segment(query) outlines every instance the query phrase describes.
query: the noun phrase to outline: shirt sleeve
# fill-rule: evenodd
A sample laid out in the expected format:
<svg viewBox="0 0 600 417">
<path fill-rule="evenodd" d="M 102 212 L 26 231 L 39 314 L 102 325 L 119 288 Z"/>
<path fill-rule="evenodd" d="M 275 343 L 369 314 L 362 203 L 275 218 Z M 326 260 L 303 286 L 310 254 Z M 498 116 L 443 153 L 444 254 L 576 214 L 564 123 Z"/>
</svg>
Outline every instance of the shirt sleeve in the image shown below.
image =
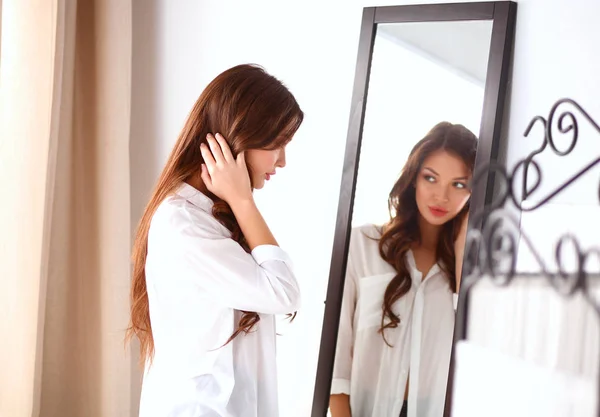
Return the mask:
<svg viewBox="0 0 600 417">
<path fill-rule="evenodd" d="M 354 331 L 354 318 L 357 298 L 356 283 L 357 278 L 351 254 L 349 253 L 343 294 L 335 356 L 333 374 L 330 395 L 343 394 L 350 395 L 350 385 L 353 353 L 355 336 Z"/>
<path fill-rule="evenodd" d="M 202 228 L 191 227 L 186 230 L 182 237 L 181 246 L 183 268 L 187 273 L 202 289 L 225 305 L 236 310 L 249 311 L 265 314 L 287 314 L 298 310 L 300 306 L 300 291 L 289 256 L 280 247 L 271 245 L 259 245 L 249 254 L 233 239 L 219 234 L 216 230 L 212 231 Z"/>
</svg>

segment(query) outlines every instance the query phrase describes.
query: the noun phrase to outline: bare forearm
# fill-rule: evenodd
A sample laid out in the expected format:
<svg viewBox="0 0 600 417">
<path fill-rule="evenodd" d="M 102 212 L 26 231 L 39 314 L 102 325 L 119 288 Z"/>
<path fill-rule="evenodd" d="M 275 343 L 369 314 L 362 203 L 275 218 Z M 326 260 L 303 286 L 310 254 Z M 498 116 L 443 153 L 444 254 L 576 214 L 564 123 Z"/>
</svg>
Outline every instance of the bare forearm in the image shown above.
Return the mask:
<svg viewBox="0 0 600 417">
<path fill-rule="evenodd" d="M 460 226 L 460 230 L 454 245 L 455 261 L 456 293 L 459 293 L 461 283 L 462 275 L 462 270 L 465 247 L 466 243 L 466 239 L 468 228 L 468 215 L 465 215 L 461 220 Z"/>
<path fill-rule="evenodd" d="M 229 205 L 231 208 L 251 250 L 260 245 L 274 245 L 278 246 L 278 244 L 252 198 L 247 200 L 241 200 Z"/>
<path fill-rule="evenodd" d="M 351 411 L 349 399 L 349 396 L 344 394 L 336 394 L 330 396 L 330 409 L 332 417 L 351 417 Z"/>
<path fill-rule="evenodd" d="M 455 252 L 455 266 L 456 288 L 456 293 L 459 293 L 460 286 L 462 275 L 462 271 L 464 252 L 461 250 Z"/>
</svg>

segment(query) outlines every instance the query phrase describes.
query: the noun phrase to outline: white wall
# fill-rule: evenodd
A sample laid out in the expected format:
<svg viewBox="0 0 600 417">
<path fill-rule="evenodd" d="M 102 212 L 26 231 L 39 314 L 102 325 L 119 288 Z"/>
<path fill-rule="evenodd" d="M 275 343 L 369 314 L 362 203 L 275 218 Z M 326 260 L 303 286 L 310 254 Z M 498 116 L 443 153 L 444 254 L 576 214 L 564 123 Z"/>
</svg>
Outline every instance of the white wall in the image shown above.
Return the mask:
<svg viewBox="0 0 600 417">
<path fill-rule="evenodd" d="M 441 22 L 391 23 L 378 25 L 377 34 L 385 34 L 405 45 L 421 51 L 433 61 L 451 67 L 454 71 L 478 84 L 484 85 L 487 73 L 487 65 L 492 23 L 491 19 L 482 21 L 451 21 Z"/>
<path fill-rule="evenodd" d="M 330 254 L 332 244 L 362 10 L 362 6 L 413 3 L 396 0 L 375 2 L 363 0 L 295 1 L 256 0 L 252 1 L 134 0 L 134 57 L 132 143 L 132 219 L 137 222 L 147 196 L 192 104 L 208 82 L 222 70 L 239 63 L 256 62 L 285 81 L 296 96 L 306 114 L 305 122 L 289 148 L 288 166 L 256 197 L 279 242 L 295 257 L 304 296 L 304 305 L 294 325 L 284 327 L 278 350 L 279 354 L 282 415 L 286 417 L 306 417 L 310 412 Z M 523 139 L 522 134 L 531 116 L 546 113 L 553 101 L 562 96 L 575 97 L 600 119 L 600 58 L 596 52 L 600 33 L 596 20 L 600 12 L 600 3 L 596 0 L 524 0 L 519 2 L 511 104 L 506 132 L 509 139 L 507 150 L 509 162 L 515 161 L 535 146 L 536 139 Z M 582 194 L 573 196 L 573 201 L 582 203 L 591 200 Z M 598 146 L 598 137 L 591 137 L 589 141 Z M 580 164 L 585 158 L 584 152 L 574 164 Z M 588 185 L 597 180 L 597 176 L 588 180 Z"/>
</svg>

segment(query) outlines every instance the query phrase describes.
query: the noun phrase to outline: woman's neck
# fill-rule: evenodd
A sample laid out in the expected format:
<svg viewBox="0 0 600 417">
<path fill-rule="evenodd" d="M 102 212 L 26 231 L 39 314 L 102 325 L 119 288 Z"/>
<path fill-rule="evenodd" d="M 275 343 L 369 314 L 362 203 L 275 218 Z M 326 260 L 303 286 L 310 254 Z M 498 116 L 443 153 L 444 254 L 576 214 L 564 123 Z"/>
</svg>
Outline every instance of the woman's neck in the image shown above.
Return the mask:
<svg viewBox="0 0 600 417">
<path fill-rule="evenodd" d="M 430 224 L 419 214 L 419 219 L 420 243 L 420 247 L 427 250 L 431 250 L 435 252 L 437 248 L 440 234 L 442 227 Z"/>
</svg>

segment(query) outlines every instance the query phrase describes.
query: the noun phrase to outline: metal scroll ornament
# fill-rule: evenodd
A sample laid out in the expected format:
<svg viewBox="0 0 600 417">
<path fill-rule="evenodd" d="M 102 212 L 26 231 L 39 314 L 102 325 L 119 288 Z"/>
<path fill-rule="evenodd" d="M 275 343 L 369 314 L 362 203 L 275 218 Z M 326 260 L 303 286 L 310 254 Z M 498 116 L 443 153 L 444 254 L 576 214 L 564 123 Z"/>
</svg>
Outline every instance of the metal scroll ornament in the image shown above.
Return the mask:
<svg viewBox="0 0 600 417">
<path fill-rule="evenodd" d="M 537 251 L 532 241 L 519 227 L 520 222 L 514 213 L 534 211 L 543 206 L 565 190 L 600 163 L 600 125 L 573 99 L 565 98 L 557 101 L 552 107 L 547 117 L 537 116 L 532 119 L 523 134 L 527 138 L 534 131 L 544 131 L 542 145 L 521 160 L 509 171 L 499 164 L 492 163 L 474 172 L 474 183 L 480 182 L 486 173 L 494 177 L 494 184 L 498 188 L 494 200 L 481 212 L 473 214 L 473 224 L 482 224 L 481 230 L 470 229 L 467 235 L 464 259 L 461 290 L 461 301 L 457 314 L 457 340 L 466 339 L 468 317 L 469 291 L 481 278 L 488 277 L 496 286 L 508 286 L 516 276 L 518 244 L 527 246 L 540 268 L 535 277 L 542 277 L 562 296 L 569 297 L 579 293 L 594 310 L 600 321 L 600 297 L 594 295 L 592 282 L 597 283 L 600 272 L 592 274 L 588 272 L 592 265 L 600 265 L 600 247 L 583 250 L 575 235 L 568 234 L 561 237 L 556 243 L 554 256 L 555 268 L 550 269 L 547 262 Z M 535 157 L 548 149 L 560 157 L 569 157 L 579 141 L 581 123 L 589 124 L 599 136 L 590 138 L 598 143 L 596 157 L 552 191 L 532 203 L 526 199 L 538 190 L 544 179 L 542 168 Z M 576 267 L 567 269 L 564 261 L 568 258 L 576 260 Z M 590 227 L 597 227 L 600 233 L 600 219 L 591 219 Z M 600 177 L 594 191 L 600 205 Z M 600 417 L 600 393 L 597 416 Z"/>
</svg>

